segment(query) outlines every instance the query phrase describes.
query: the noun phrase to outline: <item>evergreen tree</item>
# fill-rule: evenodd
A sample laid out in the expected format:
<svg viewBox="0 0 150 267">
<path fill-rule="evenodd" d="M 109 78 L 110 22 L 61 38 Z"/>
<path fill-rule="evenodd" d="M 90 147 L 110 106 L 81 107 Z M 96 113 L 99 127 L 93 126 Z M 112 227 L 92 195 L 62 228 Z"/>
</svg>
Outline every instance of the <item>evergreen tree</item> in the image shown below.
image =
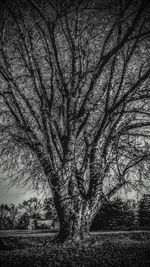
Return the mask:
<svg viewBox="0 0 150 267">
<path fill-rule="evenodd" d="M 104 230 L 119 229 L 132 228 L 132 227 L 134 224 L 134 212 L 131 201 L 126 200 L 128 201 L 124 201 L 120 198 L 116 198 L 110 202 L 105 203 L 96 216 L 91 227 L 92 230 Z"/>
<path fill-rule="evenodd" d="M 139 205 L 139 222 L 141 227 L 150 227 L 150 194 L 144 194 L 141 199 Z"/>
</svg>

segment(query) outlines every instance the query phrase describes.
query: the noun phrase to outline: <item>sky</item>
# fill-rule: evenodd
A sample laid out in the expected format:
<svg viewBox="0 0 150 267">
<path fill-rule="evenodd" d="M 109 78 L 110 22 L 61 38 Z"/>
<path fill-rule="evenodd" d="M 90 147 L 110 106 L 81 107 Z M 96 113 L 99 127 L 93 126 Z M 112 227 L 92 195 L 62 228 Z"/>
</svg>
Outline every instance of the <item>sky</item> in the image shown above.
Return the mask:
<svg viewBox="0 0 150 267">
<path fill-rule="evenodd" d="M 1 185 L 0 192 L 0 204 L 3 203 L 8 203 L 6 204 L 12 203 L 16 204 L 20 203 L 24 200 L 26 200 L 30 198 L 30 197 L 37 196 L 37 192 L 27 191 L 21 188 L 18 188 L 14 187 L 10 189 L 7 189 L 2 186 Z"/>
<path fill-rule="evenodd" d="M 12 203 L 17 204 L 32 197 L 39 197 L 39 192 L 38 192 L 35 190 L 29 190 L 28 188 L 24 188 L 16 187 L 7 188 L 6 184 L 3 182 L 1 182 L 0 185 L 0 204 L 5 203 L 9 204 Z M 42 195 L 41 196 L 42 198 Z"/>
<path fill-rule="evenodd" d="M 32 197 L 43 198 L 47 196 L 48 195 L 44 195 L 44 193 L 39 193 L 41 192 L 32 189 L 32 190 L 27 189 L 29 188 L 23 188 L 15 187 L 15 186 L 8 189 L 4 183 L 2 184 L 1 182 L 0 191 L 0 204 L 5 203 L 9 204 L 12 203 L 16 204 L 16 205 L 24 201 L 25 200 L 27 200 Z M 136 193 L 132 192 L 129 194 L 128 194 L 127 198 L 134 199 L 136 199 L 137 196 Z M 124 194 L 120 194 L 120 196 L 122 195 Z"/>
<path fill-rule="evenodd" d="M 4 174 L 0 173 L 0 204 L 5 203 L 9 204 L 12 203 L 17 204 L 22 202 L 25 200 L 27 200 L 32 197 L 36 197 L 40 199 L 47 197 L 48 197 L 49 193 L 50 192 L 41 192 L 34 189 L 31 189 L 27 187 L 19 187 L 15 186 L 11 187 L 8 187 L 8 180 L 6 183 L 6 180 L 2 179 L 4 176 Z M 126 196 L 123 191 L 119 191 L 121 192 L 117 195 L 120 197 L 128 198 L 137 200 L 137 196 L 139 199 L 141 196 L 142 195 L 137 195 L 137 193 L 133 192 L 134 191 L 128 193 Z M 147 192 L 142 192 L 145 193 L 149 193 Z"/>
<path fill-rule="evenodd" d="M 8 187 L 8 180 L 6 183 L 6 180 L 2 179 L 4 175 L 5 174 L 0 173 L 0 204 L 5 203 L 9 204 L 12 203 L 17 204 L 22 202 L 25 200 L 27 200 L 32 197 L 42 198 L 47 196 L 48 194 L 48 193 L 44 195 L 45 194 L 41 192 L 34 189 L 30 189 L 27 187 L 23 187 L 25 188 L 15 186 L 11 187 Z"/>
<path fill-rule="evenodd" d="M 25 200 L 27 200 L 32 197 L 36 197 L 40 199 L 44 198 L 48 196 L 48 193 L 44 193 L 37 191 L 33 189 L 16 187 L 16 186 L 9 188 L 7 186 L 6 181 L 5 183 L 4 181 L 0 183 L 0 204 L 5 203 L 9 204 L 12 203 L 17 205 L 17 204 L 21 203 Z M 131 192 L 127 195 L 125 197 L 124 193 L 120 192 L 121 193 L 117 196 L 124 196 L 125 198 L 134 199 L 136 200 L 137 199 L 137 195 L 135 192 Z"/>
</svg>

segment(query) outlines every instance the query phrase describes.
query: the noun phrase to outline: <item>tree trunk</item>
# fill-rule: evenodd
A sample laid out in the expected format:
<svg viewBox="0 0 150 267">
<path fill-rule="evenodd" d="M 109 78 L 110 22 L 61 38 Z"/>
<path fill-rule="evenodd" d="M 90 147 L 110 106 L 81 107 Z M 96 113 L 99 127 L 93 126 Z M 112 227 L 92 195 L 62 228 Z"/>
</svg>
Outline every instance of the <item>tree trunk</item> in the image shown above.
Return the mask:
<svg viewBox="0 0 150 267">
<path fill-rule="evenodd" d="M 66 205 L 66 209 L 62 209 L 60 214 L 58 210 L 58 214 L 60 223 L 60 227 L 58 235 L 56 239 L 56 241 L 63 243 L 66 242 L 74 243 L 75 242 L 82 242 L 88 238 L 89 237 L 91 221 L 91 215 L 90 210 L 87 205 L 87 203 L 85 207 L 84 206 L 82 202 L 78 203 L 78 208 L 76 208 Z M 79 207 L 80 205 L 80 209 Z"/>
<path fill-rule="evenodd" d="M 89 202 L 88 200 L 83 199 L 79 191 L 78 185 L 72 169 L 73 160 L 70 152 L 64 167 L 61 172 L 61 176 L 54 172 L 53 174 L 49 173 L 49 163 L 46 157 L 39 155 L 40 160 L 42 157 L 41 164 L 43 164 L 43 169 L 47 178 L 48 182 L 49 182 L 53 197 L 55 206 L 58 216 L 60 224 L 60 228 L 56 241 L 63 243 L 67 241 L 71 243 L 74 242 L 79 242 L 85 240 L 89 235 L 90 227 L 92 219 L 92 214 Z M 51 179 L 48 178 L 51 177 Z"/>
</svg>

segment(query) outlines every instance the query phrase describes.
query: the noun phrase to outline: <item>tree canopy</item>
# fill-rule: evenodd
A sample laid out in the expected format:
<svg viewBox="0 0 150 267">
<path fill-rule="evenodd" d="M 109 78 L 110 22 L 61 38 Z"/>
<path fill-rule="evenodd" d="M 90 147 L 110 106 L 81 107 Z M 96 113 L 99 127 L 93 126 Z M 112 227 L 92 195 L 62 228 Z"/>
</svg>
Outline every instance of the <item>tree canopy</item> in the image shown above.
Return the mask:
<svg viewBox="0 0 150 267">
<path fill-rule="evenodd" d="M 68 1 L 36 1 L 32 0 L 24 1 L 9 1 L 5 0 L 1 12 L 0 74 L 1 87 L 0 92 L 0 148 L 1 168 L 10 172 L 13 181 L 27 182 L 31 178 L 33 183 L 37 185 L 41 182 L 50 186 L 59 218 L 64 228 L 77 214 L 77 218 L 72 220 L 76 226 L 79 217 L 83 219 L 84 223 L 93 218 L 104 200 L 109 198 L 121 188 L 127 186 L 134 188 L 138 185 L 144 185 L 149 176 L 149 164 L 150 152 L 149 139 L 150 93 L 149 89 L 150 83 L 150 8 L 149 1 L 89 1 Z"/>
</svg>

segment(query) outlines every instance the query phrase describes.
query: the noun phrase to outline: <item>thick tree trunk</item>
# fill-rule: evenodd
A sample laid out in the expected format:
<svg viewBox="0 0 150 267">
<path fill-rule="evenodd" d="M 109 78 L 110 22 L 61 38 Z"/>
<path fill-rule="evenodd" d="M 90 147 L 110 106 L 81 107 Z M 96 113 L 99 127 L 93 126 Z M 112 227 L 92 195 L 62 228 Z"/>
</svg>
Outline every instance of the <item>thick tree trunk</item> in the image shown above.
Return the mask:
<svg viewBox="0 0 150 267">
<path fill-rule="evenodd" d="M 90 221 L 85 220 L 84 216 L 81 217 L 83 218 L 78 218 L 77 220 L 74 218 L 70 218 L 70 220 L 66 219 L 66 220 L 60 222 L 60 228 L 59 233 L 57 237 L 57 241 L 59 242 L 59 241 L 63 243 L 66 242 L 72 242 L 70 243 L 78 242 L 86 240 L 89 236 L 90 225 Z"/>
<path fill-rule="evenodd" d="M 89 201 L 84 199 L 80 193 L 78 186 L 77 180 L 72 171 L 72 166 L 73 160 L 70 153 L 67 159 L 66 158 L 66 163 L 64 167 L 61 171 L 61 174 L 54 173 L 49 172 L 49 162 L 47 158 L 40 154 L 39 157 L 41 160 L 41 164 L 43 164 L 43 169 L 44 171 L 52 191 L 55 207 L 57 211 L 58 216 L 60 223 L 60 229 L 56 240 L 63 243 L 67 241 L 68 242 L 79 242 L 84 240 L 88 238 L 90 229 L 91 221 L 93 217 L 92 210 L 90 206 Z"/>
<path fill-rule="evenodd" d="M 59 242 L 63 242 L 61 243 L 68 242 L 72 243 L 77 242 L 82 242 L 88 238 L 89 237 L 91 221 L 91 214 L 89 209 L 88 206 L 87 206 L 83 208 L 83 204 L 79 203 L 81 204 L 79 209 L 72 209 L 72 208 L 68 206 L 68 208 L 61 210 L 61 216 L 59 216 L 60 223 L 60 227 L 58 235 L 56 239 Z"/>
</svg>

